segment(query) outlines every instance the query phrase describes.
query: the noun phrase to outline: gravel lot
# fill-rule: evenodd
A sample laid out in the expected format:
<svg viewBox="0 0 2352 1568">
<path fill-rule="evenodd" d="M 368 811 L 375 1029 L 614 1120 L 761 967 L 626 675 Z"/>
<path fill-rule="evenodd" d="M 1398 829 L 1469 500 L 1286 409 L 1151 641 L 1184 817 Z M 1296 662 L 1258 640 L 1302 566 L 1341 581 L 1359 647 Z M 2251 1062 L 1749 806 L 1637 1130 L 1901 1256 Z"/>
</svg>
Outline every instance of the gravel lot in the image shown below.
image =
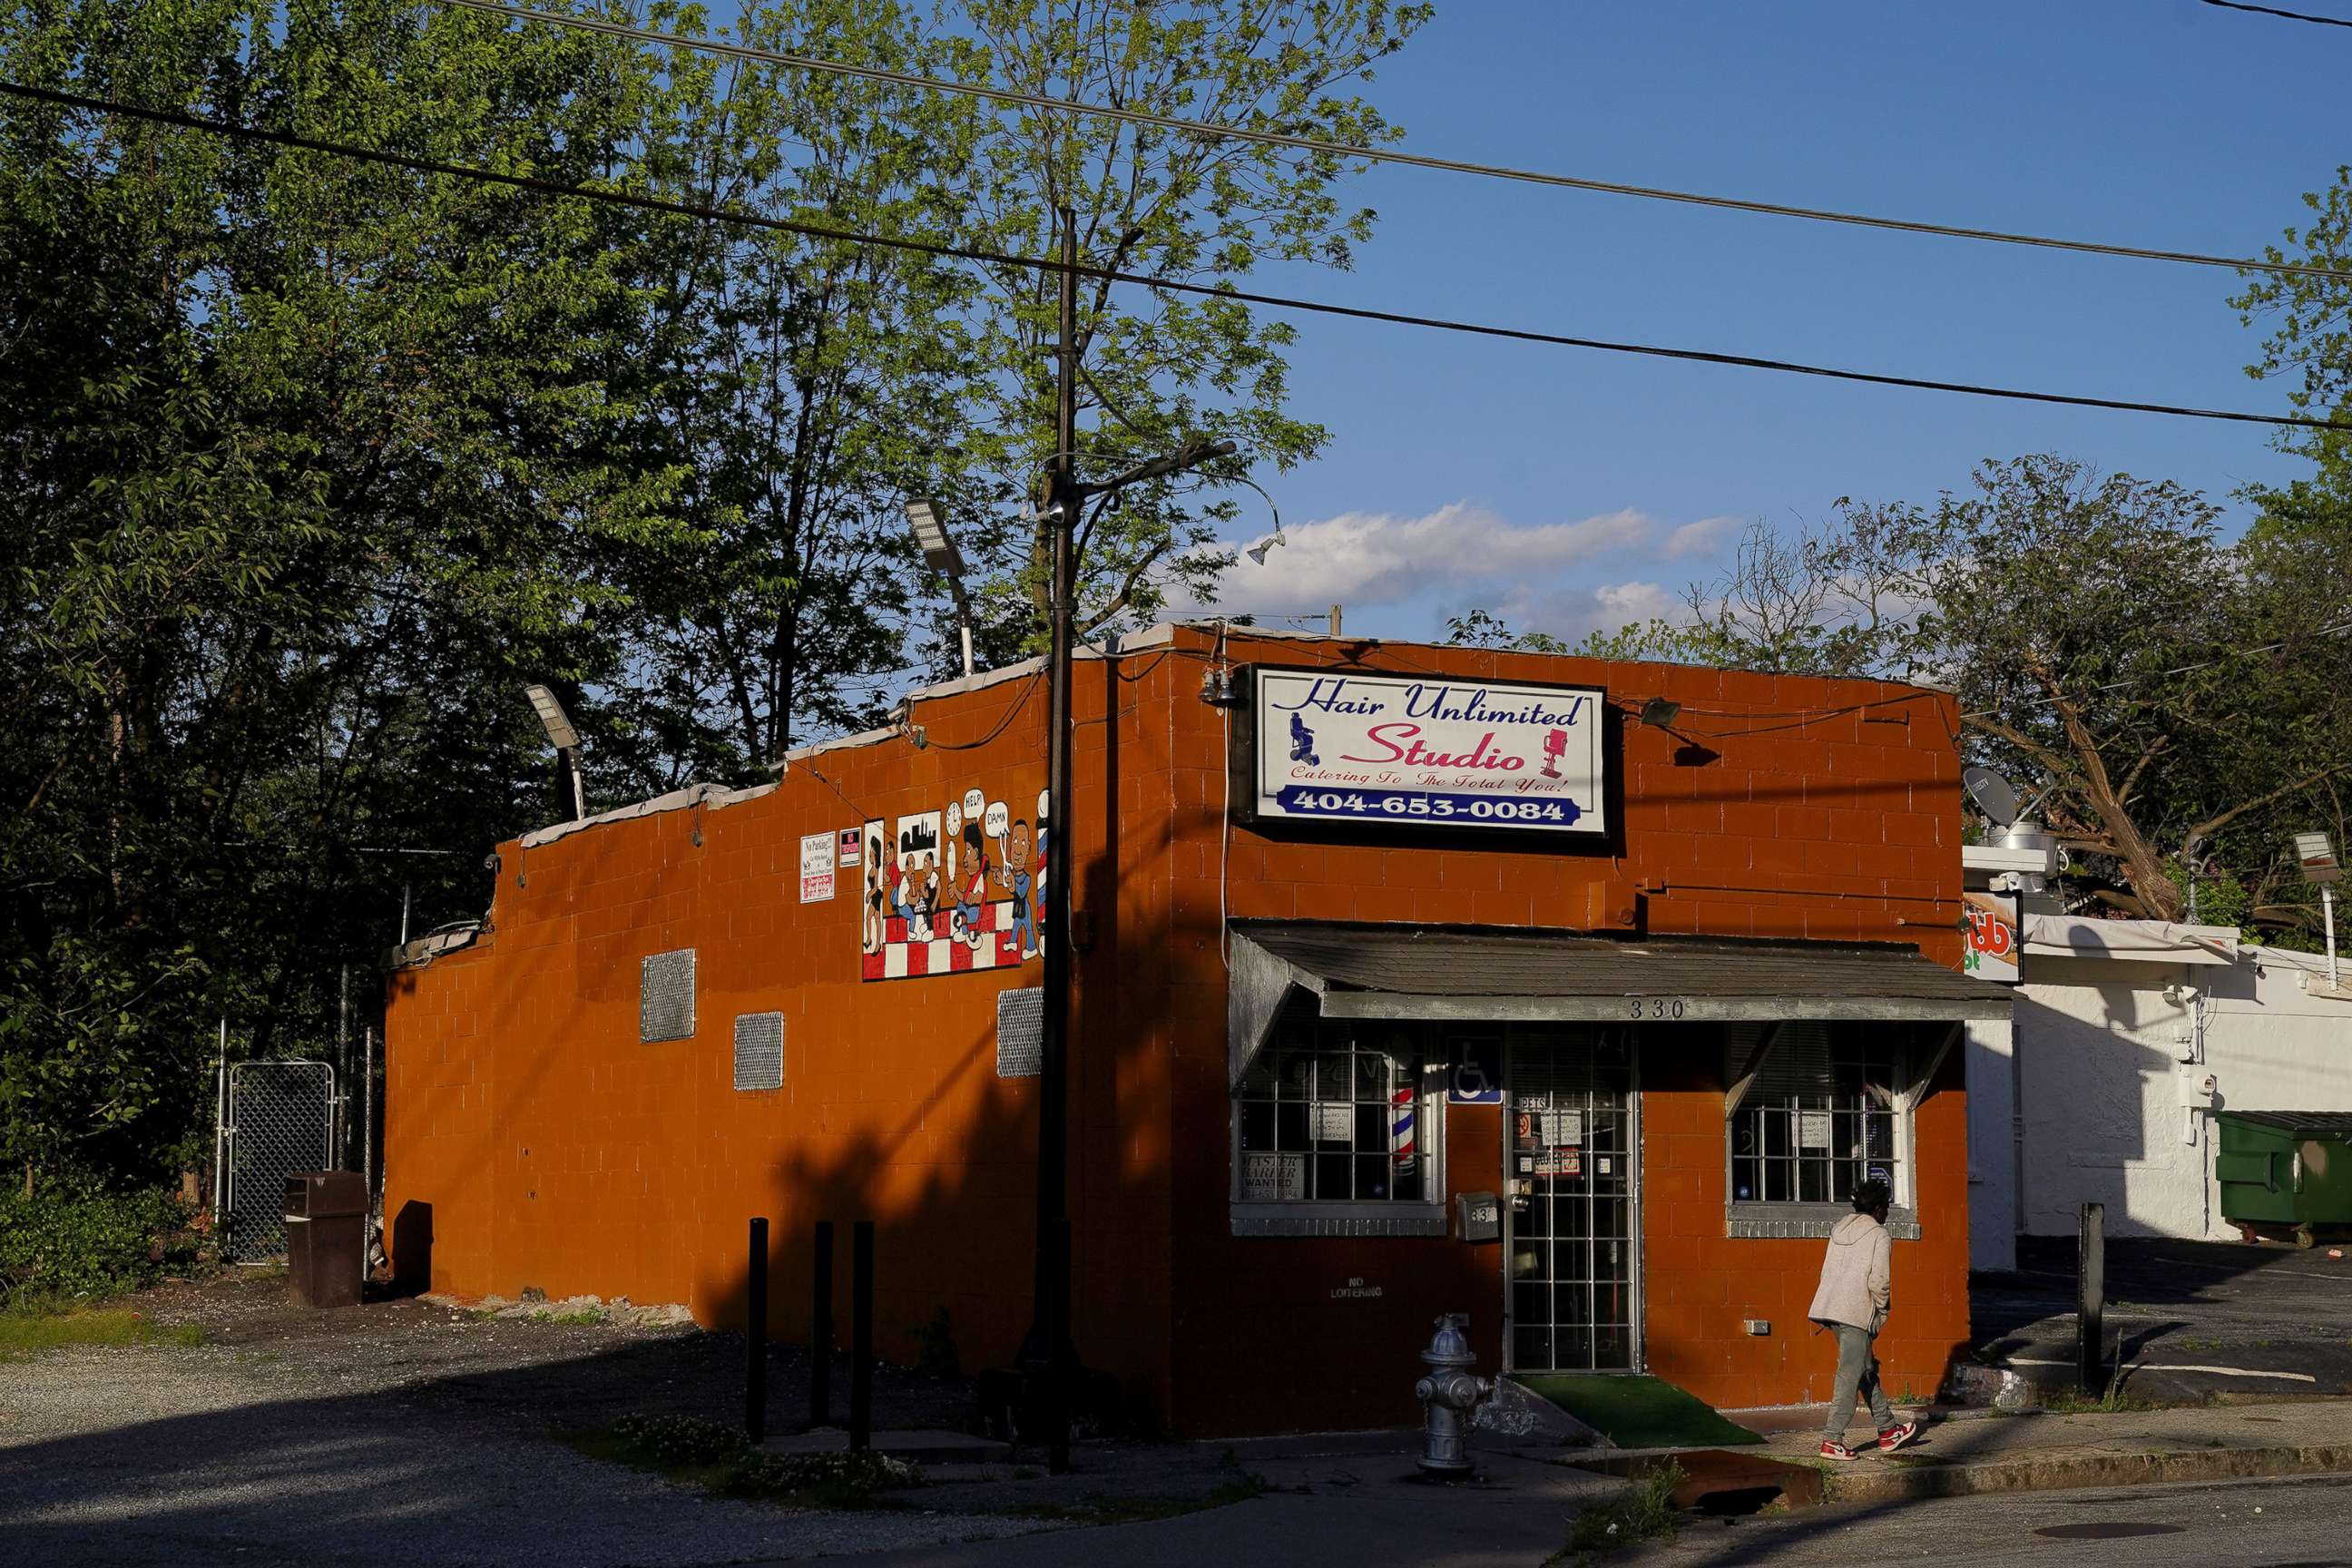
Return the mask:
<svg viewBox="0 0 2352 1568">
<path fill-rule="evenodd" d="M 549 1437 L 556 1428 L 601 1425 L 631 1411 L 673 1411 L 740 1419 L 741 1341 L 622 1314 L 597 1324 L 490 1318 L 424 1300 L 379 1300 L 345 1311 L 303 1312 L 287 1304 L 284 1277 L 244 1271 L 204 1285 L 164 1286 L 133 1302 L 160 1321 L 201 1323 L 202 1346 L 60 1350 L 0 1368 L 0 1560 L 49 1565 L 154 1563 L 549 1563 L 672 1568 L 917 1547 L 1036 1528 L 995 1516 L 914 1510 L 817 1513 L 710 1498 L 623 1468 L 583 1460 Z M 877 1426 L 957 1426 L 971 1405 L 966 1387 L 883 1368 L 874 1394 Z M 770 1408 L 782 1419 L 805 1407 L 806 1358 L 788 1351 L 774 1357 Z M 845 1398 L 845 1370 L 835 1369 L 835 1400 Z"/>
</svg>

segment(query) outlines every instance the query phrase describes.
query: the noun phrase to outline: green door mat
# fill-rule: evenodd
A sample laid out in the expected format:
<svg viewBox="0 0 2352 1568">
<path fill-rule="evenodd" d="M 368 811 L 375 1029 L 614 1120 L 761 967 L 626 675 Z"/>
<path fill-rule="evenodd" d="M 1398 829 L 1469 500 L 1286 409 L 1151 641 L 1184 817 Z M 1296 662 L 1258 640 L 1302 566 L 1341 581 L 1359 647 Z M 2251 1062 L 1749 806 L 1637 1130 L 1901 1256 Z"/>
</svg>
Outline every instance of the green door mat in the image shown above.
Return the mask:
<svg viewBox="0 0 2352 1568">
<path fill-rule="evenodd" d="M 1655 1377 L 1612 1374 L 1535 1373 L 1516 1375 L 1513 1380 L 1599 1431 L 1622 1448 L 1708 1447 L 1764 1442 L 1762 1436 L 1734 1424 L 1687 1392 Z"/>
</svg>

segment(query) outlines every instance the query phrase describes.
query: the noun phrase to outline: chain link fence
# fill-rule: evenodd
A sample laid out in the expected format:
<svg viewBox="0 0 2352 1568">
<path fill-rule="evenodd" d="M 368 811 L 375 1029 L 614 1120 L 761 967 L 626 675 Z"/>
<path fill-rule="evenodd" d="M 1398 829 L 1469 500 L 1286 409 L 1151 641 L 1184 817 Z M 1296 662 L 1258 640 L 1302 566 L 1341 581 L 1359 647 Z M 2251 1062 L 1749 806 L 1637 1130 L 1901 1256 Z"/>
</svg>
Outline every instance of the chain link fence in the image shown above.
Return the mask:
<svg viewBox="0 0 2352 1568">
<path fill-rule="evenodd" d="M 311 1061 L 241 1063 L 228 1068 L 227 1119 L 220 1130 L 217 1154 L 227 1175 L 226 1258 L 238 1263 L 262 1262 L 284 1256 L 287 1245 L 283 1219 L 286 1178 L 294 1173 L 332 1168 L 335 1103 L 334 1072 L 327 1063 Z"/>
</svg>

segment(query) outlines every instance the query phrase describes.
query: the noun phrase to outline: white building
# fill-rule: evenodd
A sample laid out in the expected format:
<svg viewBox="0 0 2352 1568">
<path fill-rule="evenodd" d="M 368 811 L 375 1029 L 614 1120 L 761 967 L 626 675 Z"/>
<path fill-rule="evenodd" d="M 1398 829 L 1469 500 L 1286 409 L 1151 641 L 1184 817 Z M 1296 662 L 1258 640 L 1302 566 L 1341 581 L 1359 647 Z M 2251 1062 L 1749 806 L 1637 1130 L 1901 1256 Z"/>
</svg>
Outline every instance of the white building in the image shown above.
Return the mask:
<svg viewBox="0 0 2352 1568">
<path fill-rule="evenodd" d="M 1970 1025 L 1968 1059 L 1972 1266 L 1984 1270 L 2014 1267 L 2016 1235 L 2074 1235 L 2080 1203 L 2103 1202 L 2108 1235 L 2229 1239 L 2237 1233 L 2221 1220 L 2211 1172 L 2215 1110 L 2352 1110 L 2352 988 L 2330 992 L 2326 957 L 2240 943 L 2235 929 L 2147 921 L 2086 920 L 2027 912 L 2024 973 L 2011 1025 Z"/>
</svg>

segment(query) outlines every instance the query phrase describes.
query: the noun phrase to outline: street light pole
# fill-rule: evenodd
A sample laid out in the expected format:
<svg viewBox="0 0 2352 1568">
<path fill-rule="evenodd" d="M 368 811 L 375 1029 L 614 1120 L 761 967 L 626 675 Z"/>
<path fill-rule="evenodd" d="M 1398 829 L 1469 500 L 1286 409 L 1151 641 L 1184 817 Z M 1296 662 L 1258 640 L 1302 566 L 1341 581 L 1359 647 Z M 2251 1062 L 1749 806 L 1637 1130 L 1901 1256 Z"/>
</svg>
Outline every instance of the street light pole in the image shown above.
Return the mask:
<svg viewBox="0 0 2352 1568">
<path fill-rule="evenodd" d="M 1061 234 L 1055 440 L 1046 507 L 1051 570 L 1046 809 L 1039 825 L 1046 887 L 1040 932 L 1044 963 L 1040 1071 L 1034 1318 L 1029 1355 L 1045 1401 L 1050 1469 L 1067 1469 L 1067 1377 L 1075 1359 L 1069 1346 L 1070 1251 L 1066 1194 L 1067 1073 L 1072 955 L 1068 939 L 1074 868 L 1069 831 L 1072 650 L 1074 637 L 1075 534 L 1079 500 L 1075 471 L 1076 245 L 1074 212 L 1066 206 L 1057 213 Z"/>
<path fill-rule="evenodd" d="M 1057 1473 L 1068 1468 L 1068 1396 L 1079 1365 L 1070 1333 L 1071 1236 L 1067 1197 L 1068 1066 L 1074 955 L 1069 939 L 1076 885 L 1071 804 L 1072 696 L 1076 531 L 1087 500 L 1235 453 L 1234 442 L 1195 440 L 1179 451 L 1141 462 L 1099 484 L 1080 484 L 1076 474 L 1077 242 L 1074 212 L 1057 209 L 1061 237 L 1055 437 L 1044 514 L 1049 535 L 1051 574 L 1046 806 L 1039 821 L 1040 939 L 1044 951 L 1034 1321 L 1022 1357 L 1034 1404 L 1047 1427 L 1049 1467 Z"/>
</svg>

